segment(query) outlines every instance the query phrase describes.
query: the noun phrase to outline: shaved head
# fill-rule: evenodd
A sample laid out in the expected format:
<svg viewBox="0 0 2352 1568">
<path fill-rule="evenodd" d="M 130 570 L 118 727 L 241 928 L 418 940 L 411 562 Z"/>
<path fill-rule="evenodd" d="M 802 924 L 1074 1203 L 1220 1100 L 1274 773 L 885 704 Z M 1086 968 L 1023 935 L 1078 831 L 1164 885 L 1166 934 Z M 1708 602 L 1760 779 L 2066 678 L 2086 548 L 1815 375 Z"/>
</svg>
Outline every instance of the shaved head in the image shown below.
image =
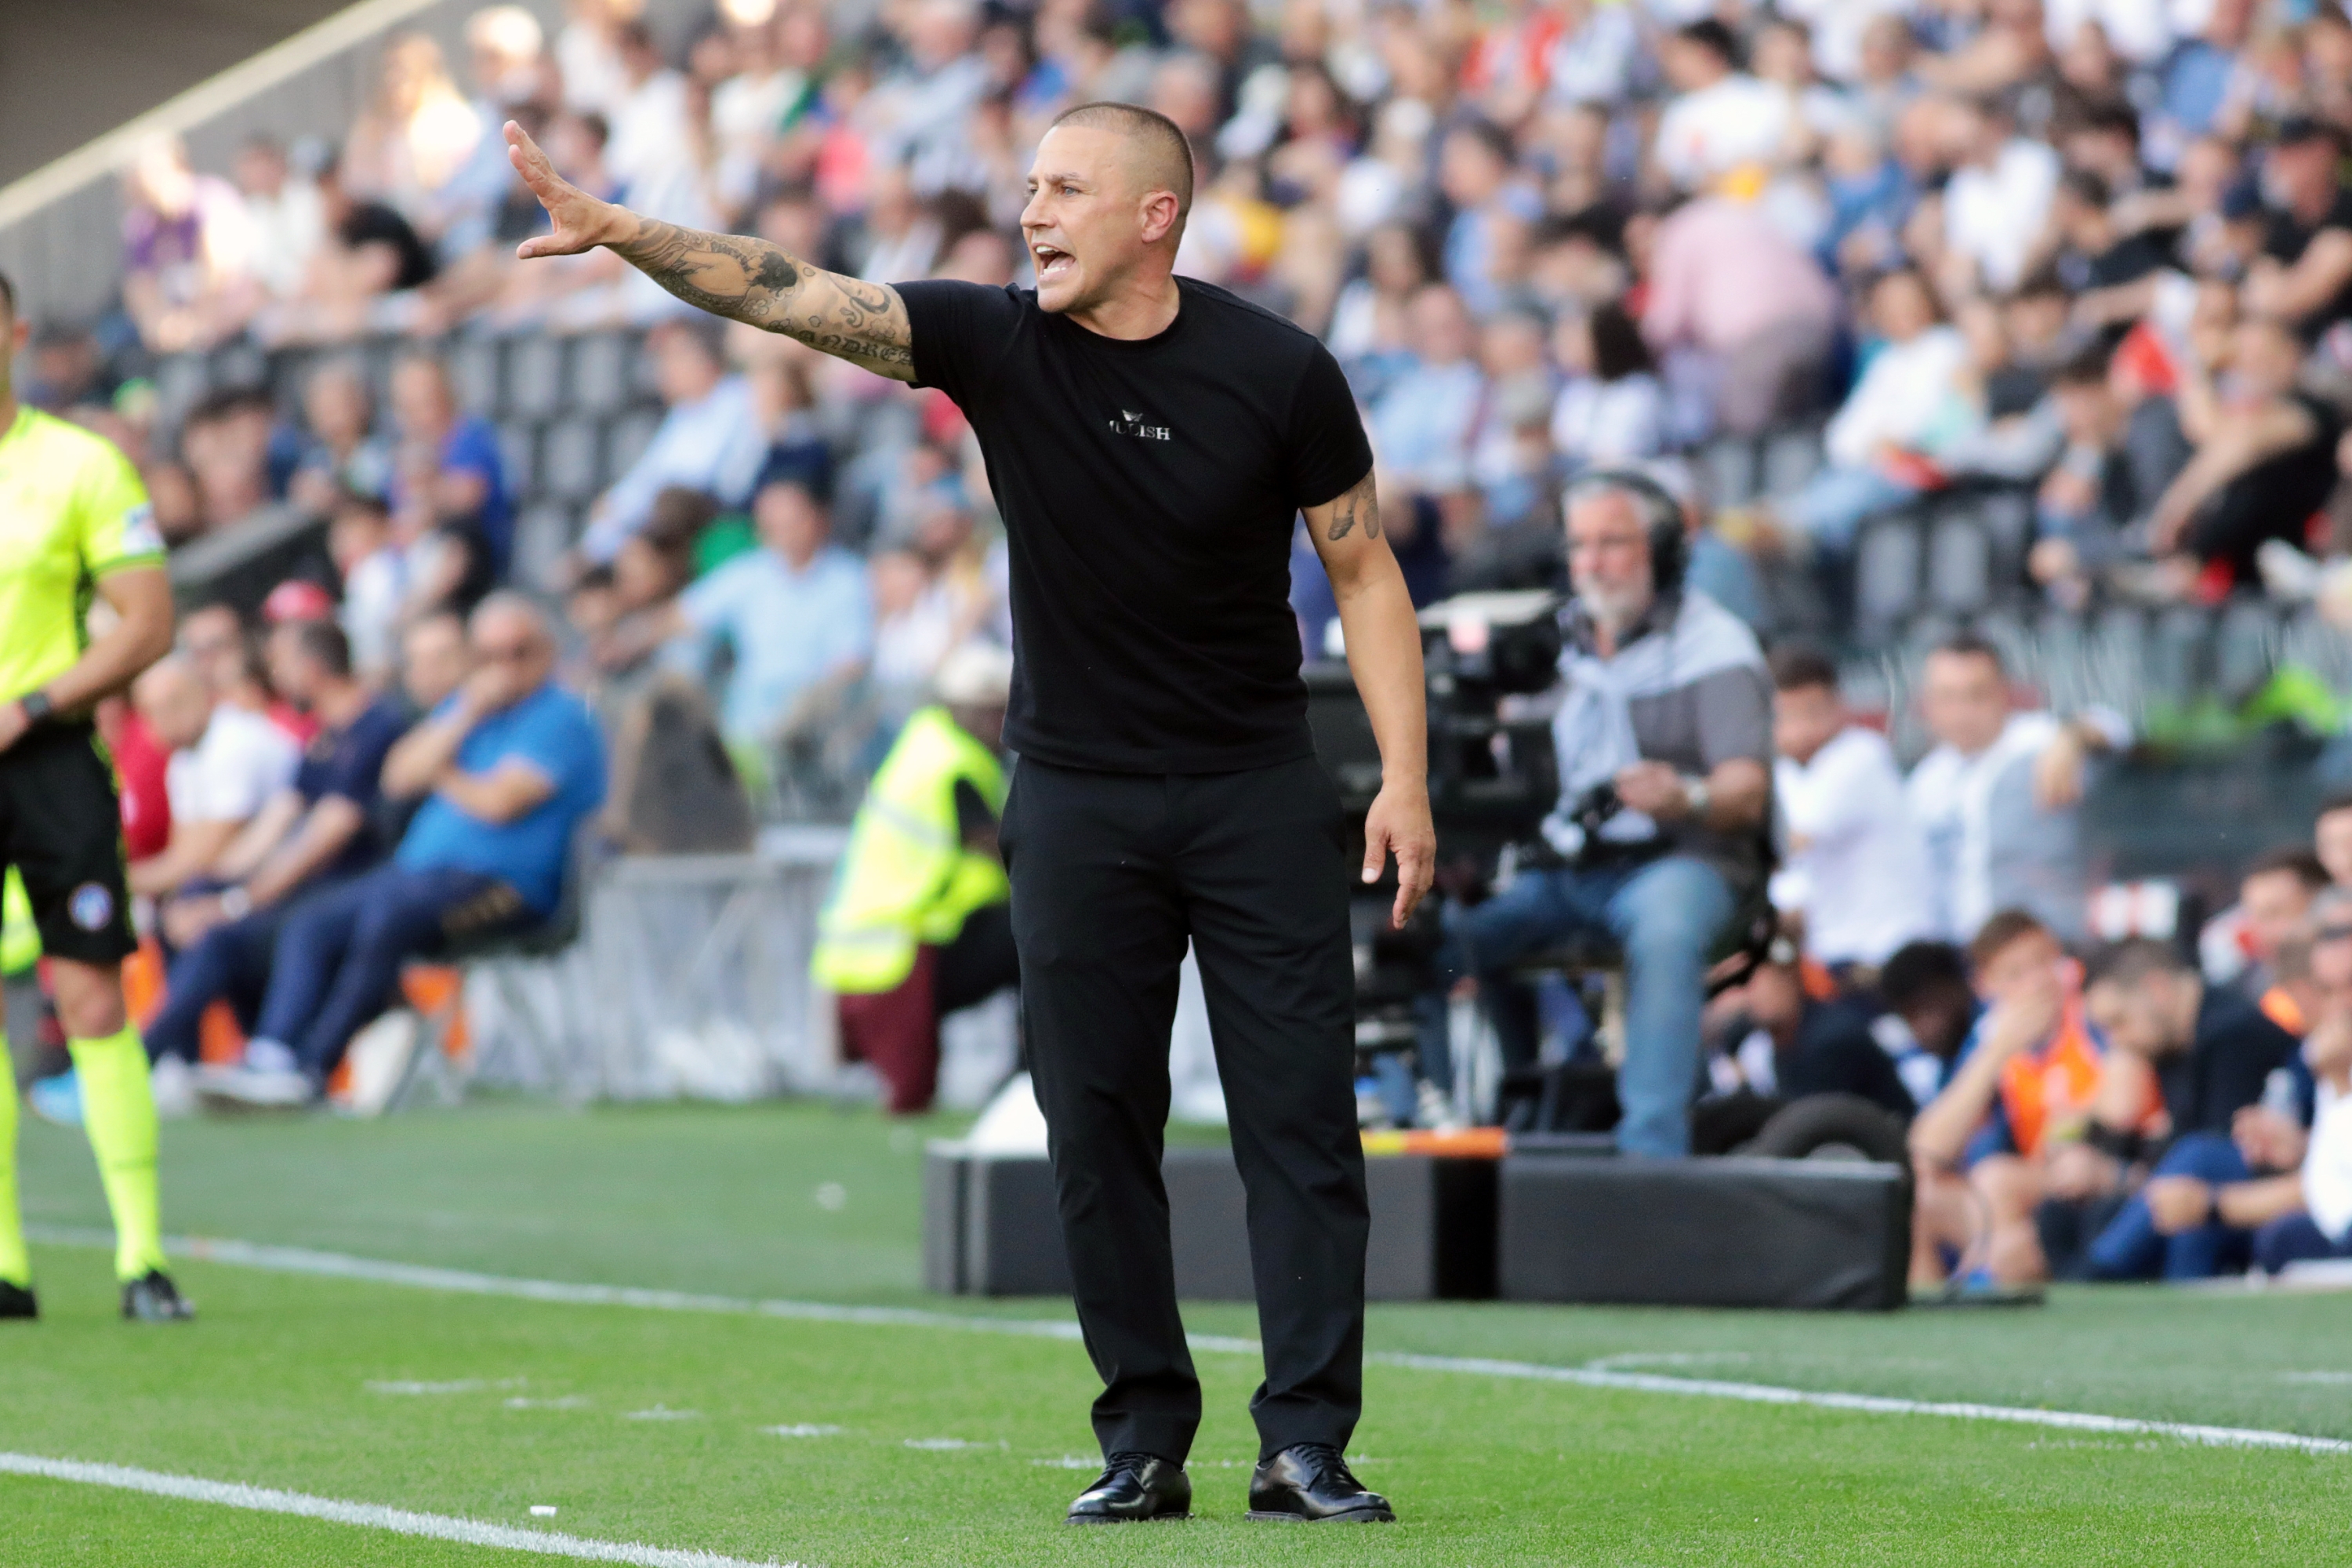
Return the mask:
<svg viewBox="0 0 2352 1568">
<path fill-rule="evenodd" d="M 1136 180 L 1139 193 L 1164 189 L 1174 195 L 1178 203 L 1177 229 L 1179 234 L 1192 205 L 1193 184 L 1192 156 L 1188 140 L 1173 121 L 1154 110 L 1128 103 L 1097 102 L 1076 106 L 1057 117 L 1047 130 L 1066 126 L 1108 131 L 1120 137 L 1129 150 L 1123 163 Z"/>
</svg>

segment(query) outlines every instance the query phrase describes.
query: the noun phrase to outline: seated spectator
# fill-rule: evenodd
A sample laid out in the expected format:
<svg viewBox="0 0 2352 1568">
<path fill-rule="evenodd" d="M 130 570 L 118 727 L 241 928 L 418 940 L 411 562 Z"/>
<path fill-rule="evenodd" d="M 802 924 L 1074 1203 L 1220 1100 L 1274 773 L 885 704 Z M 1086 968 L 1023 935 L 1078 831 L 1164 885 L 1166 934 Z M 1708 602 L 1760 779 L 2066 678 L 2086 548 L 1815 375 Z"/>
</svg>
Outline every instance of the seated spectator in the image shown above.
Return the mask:
<svg viewBox="0 0 2352 1568">
<path fill-rule="evenodd" d="M 645 350 L 653 361 L 656 383 L 668 411 L 642 455 L 596 503 L 579 548 L 590 563 L 611 562 L 625 535 L 646 525 L 659 492 L 672 486 L 705 491 L 725 505 L 739 506 L 746 500 L 767 453 L 767 438 L 757 420 L 751 383 L 743 376 L 727 374 L 719 358 L 717 335 L 704 321 L 666 321 L 649 333 Z"/>
<path fill-rule="evenodd" d="M 1939 481 L 1935 458 L 1981 423 L 1965 339 L 1941 321 L 1935 298 L 1920 273 L 1905 268 L 1884 275 L 1871 292 L 1872 321 L 1884 340 L 1825 432 L 1826 468 L 1773 510 L 1815 548 L 1839 558 L 1851 552 L 1860 524 L 1873 515 L 1895 509 Z"/>
<path fill-rule="evenodd" d="M 2036 508 L 2036 542 L 2029 556 L 2029 572 L 2061 605 L 2078 609 L 2088 600 L 2090 580 L 2123 561 L 2145 552 L 2145 528 L 2159 500 L 2189 459 L 2189 450 L 2170 397 L 2151 395 L 2128 359 L 2095 346 L 2084 351 L 2059 371 L 2053 390 L 2067 444 L 2056 467 L 2041 481 Z"/>
<path fill-rule="evenodd" d="M 2343 129 L 2322 120 L 2297 116 L 2281 125 L 2263 166 L 2265 190 L 2276 204 L 2269 215 L 2260 256 L 2248 270 L 2245 301 L 2248 310 L 2280 321 L 2305 340 L 2315 340 L 2333 324 L 2352 314 L 2352 192 L 2344 187 L 2340 167 L 2346 145 Z"/>
<path fill-rule="evenodd" d="M 2278 847 L 2255 858 L 2241 875 L 2238 902 L 2209 920 L 2197 941 L 2203 978 L 2214 985 L 2230 987 L 2243 998 L 2261 1006 L 2294 1032 L 2300 1033 L 2292 999 L 2276 994 L 2277 981 L 2273 966 L 2281 949 L 2307 932 L 2315 899 L 2330 885 L 2326 868 L 2309 847 L 2299 844 Z"/>
<path fill-rule="evenodd" d="M 2048 1275 L 2035 1215 L 2045 1194 L 2045 1160 L 2063 1132 L 2087 1116 L 2100 1084 L 2105 1052 L 2084 1018 L 2080 999 L 2071 994 L 2071 962 L 2048 927 L 2024 910 L 2004 910 L 1987 921 L 1969 946 L 1977 991 L 1986 1005 L 1943 1088 L 1912 1124 L 1910 1142 L 1917 1184 L 1912 1275 L 1915 1287 L 1942 1283 L 1957 1265 L 1962 1284 L 2011 1286 L 2040 1281 Z"/>
<path fill-rule="evenodd" d="M 1592 468 L 1617 467 L 1655 455 L 1665 442 L 1666 399 L 1643 336 L 1620 306 L 1609 302 L 1582 316 L 1563 315 L 1554 331 L 1559 362 L 1567 377 L 1551 411 L 1550 432 L 1553 448 L 1564 473 L 1570 476 Z"/>
<path fill-rule="evenodd" d="M 716 514 L 712 501 L 698 491 L 673 487 L 657 497 L 653 517 L 646 528 L 624 541 L 611 568 L 592 568 L 610 588 L 609 612 L 604 624 L 588 632 L 595 707 L 610 729 L 621 708 L 661 666 L 682 667 L 690 662 L 690 646 L 677 630 L 677 599 L 693 579 L 697 540 Z"/>
<path fill-rule="evenodd" d="M 195 482 L 203 532 L 217 532 L 245 521 L 272 502 L 268 459 L 274 413 L 268 394 L 249 388 L 228 388 L 207 395 L 191 410 L 183 427 L 182 450 Z"/>
<path fill-rule="evenodd" d="M 1696 383 L 1722 431 L 1747 437 L 1820 406 L 1837 331 L 1838 293 L 1812 258 L 1789 241 L 1756 205 L 1712 195 L 1691 200 L 1659 223 L 1650 258 L 1642 331 L 1667 360 L 1677 384 Z"/>
<path fill-rule="evenodd" d="M 1873 1035 L 1870 1008 L 1854 998 L 1821 999 L 1808 993 L 1796 944 L 1784 935 L 1777 939 L 1743 989 L 1741 1005 L 1724 1028 L 1724 1048 L 1708 1062 L 1709 1087 L 1717 1097 L 1742 1097 L 1743 1110 L 1735 1114 L 1740 1137 L 1715 1140 L 1718 1152 L 1753 1134 L 1772 1111 L 1793 1100 L 1817 1094 L 1842 1094 L 1865 1099 L 1906 1122 L 1917 1109 L 1891 1057 Z M 1704 1121 L 1708 1115 L 1705 1100 L 1696 1114 Z"/>
<path fill-rule="evenodd" d="M 321 726 L 288 784 L 263 807 L 219 862 L 206 889 L 173 898 L 161 910 L 162 925 L 178 953 L 169 972 L 163 1008 L 146 1028 L 147 1047 L 159 1063 L 174 1058 L 183 1073 L 199 1059 L 199 1029 L 205 1011 L 215 1000 L 230 1001 L 242 1026 L 251 1028 L 267 983 L 274 942 L 289 914 L 306 897 L 345 881 L 382 858 L 373 827 L 383 758 L 408 725 L 396 700 L 376 695 L 354 678 L 348 641 L 331 622 L 310 621 L 280 625 L 268 639 L 272 678 L 281 693 L 317 716 Z"/>
<path fill-rule="evenodd" d="M 936 703 L 915 711 L 880 766 L 854 825 L 843 868 L 823 914 L 811 969 L 816 980 L 837 996 L 843 1040 L 852 1055 L 869 1063 L 887 1084 L 889 1111 L 908 1115 L 929 1109 L 937 1083 L 940 1020 L 1018 983 L 1006 885 L 996 839 L 1005 785 L 997 753 L 1010 684 L 1013 657 L 990 644 L 967 644 L 954 651 L 939 671 Z"/>
<path fill-rule="evenodd" d="M 424 34 L 412 32 L 392 37 L 383 48 L 377 92 L 354 124 L 346 150 L 344 178 L 354 194 L 383 202 L 400 212 L 429 241 L 437 241 L 464 213 L 467 192 L 456 182 L 481 143 L 497 132 L 458 89 L 438 44 Z"/>
<path fill-rule="evenodd" d="M 249 134 L 236 153 L 232 173 L 242 201 L 252 248 L 247 270 L 263 298 L 284 298 L 296 293 L 325 237 L 326 208 L 315 182 L 294 172 L 283 145 L 268 133 Z"/>
<path fill-rule="evenodd" d="M 654 628 L 667 636 L 688 632 L 727 645 L 734 657 L 721 707 L 721 727 L 737 748 L 762 748 L 813 689 L 845 683 L 864 668 L 873 651 L 873 607 L 866 566 L 855 555 L 829 543 L 825 509 L 797 485 L 773 484 L 760 492 L 752 508 L 762 548 L 736 558 L 692 584 Z"/>
<path fill-rule="evenodd" d="M 2048 144 L 2019 135 L 2011 110 L 1997 99 L 1960 100 L 1952 106 L 1947 133 L 1958 162 L 1942 197 L 1947 265 L 1937 277 L 1948 297 L 1960 298 L 1981 289 L 2001 294 L 2016 288 L 2030 269 L 2035 248 L 2044 234 L 2061 170 L 2058 156 Z"/>
<path fill-rule="evenodd" d="M 1459 296 L 1445 283 L 1423 286 L 1412 298 L 1408 312 L 1413 363 L 1395 377 L 1370 407 L 1367 426 L 1389 482 L 1402 499 L 1454 495 L 1469 489 L 1471 445 L 1486 384 L 1474 353 L 1476 341 L 1473 323 Z"/>
<path fill-rule="evenodd" d="M 2052 230 L 2058 242 L 2052 262 L 2058 279 L 2075 299 L 2074 312 L 2079 321 L 2117 331 L 2146 311 L 2153 292 L 2145 285 L 2168 261 L 2162 250 L 2147 234 L 2122 232 L 2114 216 L 2108 182 L 2095 173 L 2074 168 L 2061 174 L 2051 211 Z"/>
<path fill-rule="evenodd" d="M 2045 1252 L 2059 1273 L 2101 1279 L 2196 1279 L 2245 1266 L 2244 1242 L 2209 1226 L 2167 1236 L 2153 1224 L 2145 1198 L 2128 1195 L 2140 1170 L 2152 1166 L 2157 1176 L 2213 1174 L 2242 1180 L 2249 1174 L 2231 1136 L 2244 1111 L 2260 1107 L 2271 1076 L 2297 1062 L 2298 1041 L 2238 994 L 2207 985 L 2192 963 L 2167 944 L 2141 939 L 2122 943 L 2100 959 L 2084 991 L 2085 1012 L 2105 1033 L 2110 1047 L 2084 1133 L 2052 1158 L 2040 1224 Z"/>
<path fill-rule="evenodd" d="M 218 697 L 188 657 L 174 654 L 152 668 L 137 681 L 132 691 L 141 716 L 159 743 L 172 752 L 166 775 L 171 820 L 170 840 L 161 852 L 129 866 L 129 889 L 140 898 L 161 899 L 202 882 L 216 881 L 234 862 L 229 853 L 239 835 L 293 776 L 300 758 L 296 742 L 265 717 Z"/>
<path fill-rule="evenodd" d="M 256 338 L 266 344 L 346 342 L 371 330 L 398 331 L 421 324 L 422 291 L 436 277 L 433 251 L 404 216 L 383 202 L 356 196 L 345 188 L 340 164 L 322 171 L 319 189 L 328 218 L 328 242 L 315 254 L 300 289 L 293 297 L 267 304 L 252 323 Z"/>
<path fill-rule="evenodd" d="M 2063 939 L 2080 940 L 2084 932 L 2084 883 L 2079 809 L 2091 755 L 2120 748 L 2130 737 L 2119 718 L 2097 709 L 2068 721 L 2042 710 L 2013 711 L 2007 672 L 1999 650 L 1981 638 L 1965 635 L 1949 639 L 1928 655 L 1922 672 L 1920 709 L 1936 747 L 1915 768 L 1906 786 L 1912 815 L 1927 843 L 1929 890 L 1940 933 L 1968 942 L 1996 909 L 2026 909 Z"/>
<path fill-rule="evenodd" d="M 2228 584 L 2255 583 L 2254 557 L 2263 543 L 2274 539 L 2302 548 L 2312 519 L 2325 506 L 2337 481 L 2336 449 L 2344 421 L 2327 402 L 2297 387 L 2303 348 L 2289 330 L 2273 320 L 2248 320 L 2231 333 L 2225 389 L 2216 394 L 2193 376 L 2181 395 L 2182 426 L 2196 446 L 2194 455 L 2162 495 L 2149 523 L 2149 548 L 2158 555 L 2179 553 L 2207 582 L 2225 591 Z"/>
<path fill-rule="evenodd" d="M 1775 908 L 1801 915 L 1805 953 L 1832 971 L 1876 970 L 1896 949 L 1936 931 L 1926 843 L 1911 814 L 1893 752 L 1884 735 L 1853 721 L 1840 697 L 1836 667 L 1823 653 L 1802 646 L 1776 647 L 1770 660 L 1774 687 L 1775 798 L 1785 823 L 1787 855 L 1771 888 Z"/>
<path fill-rule="evenodd" d="M 468 642 L 465 621 L 452 614 L 441 613 L 422 616 L 405 627 L 401 639 L 400 689 L 412 717 L 429 714 L 455 696 L 473 669 L 473 651 Z"/>
<path fill-rule="evenodd" d="M 521 596 L 500 593 L 487 599 L 471 618 L 470 636 L 476 668 L 463 687 L 399 742 L 385 758 L 381 783 L 387 795 L 425 800 L 390 862 L 306 900 L 285 921 L 271 956 L 269 980 L 242 1065 L 199 1074 L 200 1091 L 240 1104 L 283 1107 L 316 1102 L 352 1035 L 393 1002 L 402 964 L 458 940 L 517 928 L 551 914 L 562 894 L 575 829 L 604 801 L 604 761 L 596 725 L 578 700 L 551 682 L 556 647 L 542 613 Z"/>
<path fill-rule="evenodd" d="M 400 448 L 387 498 L 397 513 L 413 509 L 435 529 L 477 537 L 486 552 L 488 581 L 503 581 L 511 561 L 514 502 L 508 489 L 496 430 L 484 418 L 460 413 L 440 359 L 420 352 L 402 360 L 393 372 L 390 400 Z"/>
<path fill-rule="evenodd" d="M 315 730 L 306 716 L 280 699 L 268 685 L 258 646 L 242 616 L 232 605 L 215 602 L 190 611 L 182 621 L 176 646 L 205 680 L 217 700 L 268 719 L 299 744 L 306 743 Z"/>
<path fill-rule="evenodd" d="M 937 583 L 921 556 L 911 550 L 876 551 L 867 563 L 875 605 L 875 637 L 871 677 L 887 722 L 911 712 L 928 689 L 942 660 L 955 648 L 958 627 L 954 604 L 942 584 Z"/>
<path fill-rule="evenodd" d="M 1750 194 L 1760 184 L 1762 173 L 1777 163 L 1788 141 L 1790 117 L 1787 94 L 1738 69 L 1738 45 L 1730 29 L 1711 16 L 1681 27 L 1663 40 L 1659 52 L 1659 67 L 1674 94 L 1659 121 L 1654 153 L 1659 167 L 1678 189 L 1692 191 L 1709 189 L 1727 176 L 1741 175 Z"/>
<path fill-rule="evenodd" d="M 340 493 L 332 506 L 328 538 L 329 553 L 342 582 L 339 620 L 352 645 L 354 665 L 370 683 L 381 686 L 394 667 L 398 633 L 406 613 L 411 577 L 406 555 L 394 539 L 389 510 L 382 498 L 353 490 Z"/>
<path fill-rule="evenodd" d="M 1626 952 L 1629 993 L 1618 1146 L 1631 1155 L 1675 1156 L 1689 1152 L 1689 1098 L 1698 1072 L 1704 978 L 1711 949 L 1761 881 L 1770 806 L 1770 698 L 1762 656 L 1747 626 L 1680 579 L 1682 521 L 1675 508 L 1621 479 L 1602 475 L 1570 490 L 1567 526 L 1574 599 L 1555 733 L 1563 793 L 1543 832 L 1559 865 L 1526 868 L 1484 904 L 1447 908 L 1445 941 L 1432 963 L 1444 984 L 1476 975 L 1513 1067 L 1533 1062 L 1534 1023 L 1507 990 L 1509 966 L 1575 935 L 1612 939 Z M 1443 993 L 1423 998 L 1421 1058 L 1441 1088 L 1450 1061 Z"/>
<path fill-rule="evenodd" d="M 142 145 L 124 177 L 123 303 L 142 341 L 151 353 L 161 354 L 209 348 L 242 329 L 243 291 L 253 258 L 253 239 L 244 204 L 227 182 L 192 170 L 185 147 L 176 137 L 158 136 Z"/>
<path fill-rule="evenodd" d="M 315 515 L 331 515 L 343 491 L 383 499 L 393 487 L 392 443 L 373 434 L 373 405 L 361 364 L 339 358 L 318 365 L 304 383 L 302 395 L 303 440 L 289 490 L 290 500 Z"/>
<path fill-rule="evenodd" d="M 1923 941 L 1908 943 L 1889 956 L 1879 973 L 1875 991 L 1885 1010 L 1873 1024 L 1874 1036 L 1893 1058 L 1897 1074 L 1915 1105 L 1924 1107 L 1941 1091 L 1983 1008 L 1972 986 L 1967 954 L 1948 942 Z"/>
</svg>

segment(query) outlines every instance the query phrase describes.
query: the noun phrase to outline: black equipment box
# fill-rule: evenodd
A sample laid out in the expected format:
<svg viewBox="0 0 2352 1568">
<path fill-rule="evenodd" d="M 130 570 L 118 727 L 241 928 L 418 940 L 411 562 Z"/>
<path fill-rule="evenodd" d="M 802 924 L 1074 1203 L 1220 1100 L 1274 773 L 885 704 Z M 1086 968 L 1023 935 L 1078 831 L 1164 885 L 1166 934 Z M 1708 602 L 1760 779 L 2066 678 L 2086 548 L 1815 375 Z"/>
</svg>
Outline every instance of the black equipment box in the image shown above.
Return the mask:
<svg viewBox="0 0 2352 1568">
<path fill-rule="evenodd" d="M 976 1155 L 938 1145 L 926 1156 L 923 1251 L 926 1289 L 940 1293 L 991 1296 L 1068 1295 L 1070 1287 L 1050 1170 L 1045 1158 Z M 1404 1154 L 1370 1157 L 1366 1163 L 1371 1225 L 1365 1286 L 1370 1300 L 1484 1299 L 1496 1293 L 1496 1160 Z M 1167 1151 L 1162 1168 L 1170 1202 L 1171 1250 L 1180 1298 L 1214 1300 L 1254 1300 L 1243 1185 L 1229 1149 L 1180 1148 Z"/>
<path fill-rule="evenodd" d="M 1886 1310 L 1905 1303 L 1910 1245 L 1911 1184 L 1908 1172 L 1894 1164 L 1734 1157 L 1658 1161 L 1582 1157 L 1563 1152 L 1509 1155 L 1500 1172 L 1499 1287 L 1503 1299 L 1561 1302 Z"/>
</svg>

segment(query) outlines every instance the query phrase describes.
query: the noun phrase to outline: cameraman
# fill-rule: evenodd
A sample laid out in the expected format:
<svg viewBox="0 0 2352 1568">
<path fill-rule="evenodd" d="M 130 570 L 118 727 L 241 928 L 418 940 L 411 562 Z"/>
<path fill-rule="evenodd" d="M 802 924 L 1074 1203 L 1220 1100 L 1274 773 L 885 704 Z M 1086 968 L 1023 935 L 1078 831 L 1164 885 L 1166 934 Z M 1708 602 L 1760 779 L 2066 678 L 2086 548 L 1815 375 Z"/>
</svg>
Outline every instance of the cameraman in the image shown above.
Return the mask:
<svg viewBox="0 0 2352 1568">
<path fill-rule="evenodd" d="M 1678 1156 L 1687 1152 L 1709 951 L 1767 875 L 1772 750 L 1770 679 L 1753 633 L 1703 593 L 1684 588 L 1685 539 L 1679 508 L 1657 485 L 1637 475 L 1604 472 L 1574 484 L 1564 498 L 1573 599 L 1562 615 L 1564 643 L 1553 734 L 1563 787 L 1559 805 L 1542 824 L 1549 852 L 1522 867 L 1482 905 L 1445 910 L 1445 938 L 1435 958 L 1441 985 L 1475 974 L 1482 983 L 1509 1066 L 1530 1064 L 1536 1048 L 1532 1018 L 1500 1001 L 1512 966 L 1575 935 L 1605 935 L 1624 951 L 1628 985 L 1626 1050 L 1619 1075 L 1621 1151 L 1633 1155 Z M 1424 998 L 1423 1061 L 1448 1063 L 1441 995 Z"/>
</svg>

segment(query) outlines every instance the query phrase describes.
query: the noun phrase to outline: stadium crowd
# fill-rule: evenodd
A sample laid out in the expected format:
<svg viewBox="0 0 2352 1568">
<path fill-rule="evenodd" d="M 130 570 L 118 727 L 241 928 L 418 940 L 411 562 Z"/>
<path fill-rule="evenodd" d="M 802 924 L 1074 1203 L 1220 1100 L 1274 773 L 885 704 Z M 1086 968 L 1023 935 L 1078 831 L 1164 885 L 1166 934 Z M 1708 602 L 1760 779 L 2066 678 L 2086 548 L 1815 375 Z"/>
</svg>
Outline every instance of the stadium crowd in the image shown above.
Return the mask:
<svg viewBox="0 0 2352 1568">
<path fill-rule="evenodd" d="M 18 390 L 131 453 L 173 544 L 227 536 L 272 510 L 323 521 L 327 550 L 257 605 L 201 607 L 115 728 L 138 889 L 175 957 L 154 1049 L 185 1060 L 205 1002 L 236 1001 L 250 1032 L 245 1093 L 311 1098 L 423 927 L 482 893 L 483 867 L 446 839 L 552 821 L 501 879 L 544 916 L 604 763 L 572 718 L 521 719 L 559 665 L 612 730 L 646 693 L 707 686 L 736 771 L 770 815 L 844 805 L 885 752 L 957 653 L 1008 642 L 1004 549 L 975 443 L 953 403 L 740 326 L 719 331 L 608 253 L 518 264 L 511 249 L 545 220 L 509 169 L 499 126 L 517 120 L 574 183 L 668 222 L 753 234 L 856 277 L 1021 284 L 1026 153 L 1059 110 L 1096 98 L 1150 104 L 1192 140 L 1198 185 L 1180 268 L 1291 316 L 1328 342 L 1361 405 L 1414 598 L 1566 582 L 1563 485 L 1633 466 L 1682 510 L 1683 584 L 1737 617 L 1748 718 L 1684 749 L 1768 770 L 1787 846 L 1772 890 L 1791 940 L 1703 1021 L 1716 1049 L 1631 1038 L 1725 1095 L 1847 1089 L 1906 1120 L 1920 1173 L 1920 1276 L 2179 1275 L 2345 1247 L 2352 1227 L 2352 808 L 2322 817 L 2315 847 L 2260 861 L 2196 967 L 2149 942 L 2098 951 L 2078 816 L 2089 770 L 2133 737 L 2116 713 L 2041 711 L 1990 641 L 1951 637 L 1926 658 L 1918 697 L 1931 747 L 1905 775 L 1878 716 L 1849 712 L 1830 656 L 1853 632 L 1857 558 L 1872 523 L 1951 493 L 2023 497 L 2032 520 L 2014 593 L 2056 607 L 2305 600 L 2352 626 L 2352 20 L 2307 0 L 1514 0 L 1507 5 L 1214 0 L 898 0 L 875 6 L 727 0 L 687 37 L 656 34 L 628 0 L 575 0 L 552 37 L 517 5 L 479 11 L 457 61 L 420 34 L 388 41 L 373 93 L 338 145 L 251 141 L 220 171 L 158 141 L 125 175 L 121 308 L 97 322 L 39 322 Z M 608 407 L 658 401 L 571 511 L 530 504 L 573 452 L 519 447 L 464 382 L 482 353 L 570 336 L 624 344 Z M 171 363 L 244 348 L 278 374 L 164 396 Z M 1797 453 L 1739 498 L 1710 494 L 1724 441 Z M 1333 601 L 1303 540 L 1292 591 L 1307 651 L 1329 647 Z M 1716 787 L 1659 812 L 1754 833 Z M 1763 864 L 1717 853 L 1709 872 L 1734 907 Z M 509 752 L 546 794 L 492 790 Z M 448 807 L 403 826 L 388 802 L 424 795 Z"/>
</svg>

